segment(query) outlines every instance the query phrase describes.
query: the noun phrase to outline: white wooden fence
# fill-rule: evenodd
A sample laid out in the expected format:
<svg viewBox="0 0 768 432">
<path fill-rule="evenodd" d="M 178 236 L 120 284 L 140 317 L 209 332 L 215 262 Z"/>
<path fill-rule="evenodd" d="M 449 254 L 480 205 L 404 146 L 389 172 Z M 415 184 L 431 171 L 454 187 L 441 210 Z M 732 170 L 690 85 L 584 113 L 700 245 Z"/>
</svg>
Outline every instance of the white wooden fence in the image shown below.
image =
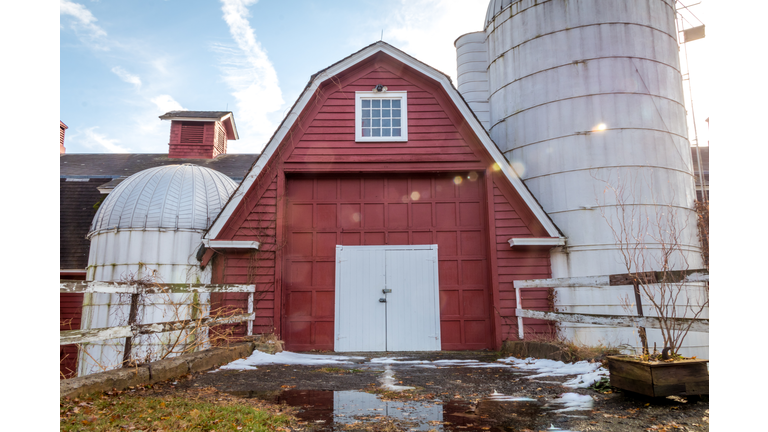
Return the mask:
<svg viewBox="0 0 768 432">
<path fill-rule="evenodd" d="M 532 318 L 560 322 L 602 325 L 614 327 L 662 328 L 660 320 L 655 317 L 616 315 L 581 314 L 571 313 L 536 311 L 522 308 L 521 289 L 538 288 L 552 288 L 605 287 L 625 285 L 633 285 L 633 280 L 639 276 L 645 278 L 646 281 L 659 279 L 654 273 L 645 273 L 638 275 L 628 274 L 565 278 L 524 280 L 514 281 L 516 296 L 516 312 L 518 323 L 519 340 L 524 340 L 523 318 Z M 709 282 L 709 274 L 704 270 L 694 270 L 682 272 L 667 272 L 663 277 L 671 278 L 683 283 L 704 282 Z M 709 333 L 709 319 L 699 319 L 672 318 L 671 320 L 685 325 L 692 323 L 689 331 Z"/>
<path fill-rule="evenodd" d="M 147 324 L 140 324 L 82 330 L 68 330 L 60 332 L 60 345 L 84 343 L 117 338 L 126 338 L 141 334 L 148 334 L 182 330 L 193 328 L 201 325 L 207 327 L 224 324 L 230 324 L 247 321 L 247 334 L 251 335 L 253 330 L 255 285 L 199 284 L 153 284 L 149 286 L 137 284 L 113 282 L 93 282 L 71 281 L 61 280 L 60 285 L 60 293 L 95 293 L 118 294 L 160 294 L 183 293 L 248 293 L 248 313 L 223 317 L 176 321 Z"/>
</svg>

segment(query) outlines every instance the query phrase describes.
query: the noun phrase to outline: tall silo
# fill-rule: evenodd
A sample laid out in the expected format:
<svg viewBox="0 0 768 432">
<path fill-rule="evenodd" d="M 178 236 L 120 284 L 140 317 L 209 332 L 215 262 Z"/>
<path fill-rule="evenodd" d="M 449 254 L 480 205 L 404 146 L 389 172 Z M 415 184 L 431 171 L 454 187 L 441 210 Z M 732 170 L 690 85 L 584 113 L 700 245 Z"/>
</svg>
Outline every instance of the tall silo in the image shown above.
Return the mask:
<svg viewBox="0 0 768 432">
<path fill-rule="evenodd" d="M 648 264 L 643 270 L 660 270 L 661 240 L 646 231 L 673 226 L 681 232 L 679 248 L 688 263 L 672 262 L 673 269 L 702 268 L 693 202 L 695 196 L 675 26 L 675 2 L 671 0 L 490 0 L 483 34 L 488 53 L 487 75 L 490 112 L 489 132 L 535 197 L 567 237 L 567 247 L 552 252 L 553 277 L 576 277 L 627 273 L 621 249 L 628 239 L 617 238 L 622 219 L 632 221 L 631 234 L 642 234 Z M 632 288 L 627 286 L 617 291 L 597 288 L 557 289 L 556 306 L 560 311 L 599 314 L 628 314 L 618 298 L 626 296 L 634 303 Z M 567 336 L 586 344 L 638 342 L 633 330 L 565 324 Z M 684 354 L 706 357 L 709 350 L 707 334 L 693 333 L 688 336 Z M 461 47 L 478 39 L 476 32 L 460 37 L 456 43 L 461 61 Z M 702 285 L 690 285 L 692 299 L 702 296 Z M 649 343 L 661 342 L 658 332 L 649 331 Z M 647 304 L 644 314 L 652 314 Z"/>
<path fill-rule="evenodd" d="M 136 173 L 119 184 L 101 204 L 94 218 L 88 236 L 91 241 L 88 271 L 88 281 L 140 281 L 148 283 L 210 283 L 210 272 L 201 272 L 195 255 L 201 244 L 202 235 L 223 207 L 237 186 L 228 176 L 213 170 L 190 164 L 155 167 Z M 149 304 L 143 304 L 139 311 L 139 322 L 144 324 L 189 319 L 196 314 L 206 313 L 209 302 L 209 294 L 194 295 L 170 294 L 159 297 L 148 297 Z M 100 328 L 126 325 L 130 307 L 130 296 L 114 294 L 91 294 L 84 297 L 82 329 Z M 109 367 L 119 365 L 122 359 L 124 339 L 115 339 L 87 345 L 80 355 L 79 376 L 102 370 L 96 363 Z M 153 356 L 162 351 L 161 345 L 178 336 L 177 332 L 138 337 L 133 358 Z M 155 302 L 168 302 L 162 306 Z"/>
</svg>

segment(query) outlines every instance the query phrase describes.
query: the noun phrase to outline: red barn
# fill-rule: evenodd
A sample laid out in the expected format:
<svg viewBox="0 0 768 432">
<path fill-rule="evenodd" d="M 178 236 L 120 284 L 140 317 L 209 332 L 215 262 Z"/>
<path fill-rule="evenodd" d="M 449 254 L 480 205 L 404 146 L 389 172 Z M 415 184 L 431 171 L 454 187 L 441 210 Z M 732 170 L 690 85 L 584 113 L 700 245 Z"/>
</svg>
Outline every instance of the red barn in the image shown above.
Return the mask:
<svg viewBox="0 0 768 432">
<path fill-rule="evenodd" d="M 549 248 L 563 243 L 563 237 L 517 176 L 446 75 L 380 41 L 315 74 L 203 240 L 207 248 L 201 264 L 213 266 L 213 283 L 256 283 L 254 333 L 276 332 L 291 350 L 381 351 L 498 349 L 503 340 L 518 338 L 513 280 L 551 277 Z M 527 292 L 524 308 L 551 309 L 545 288 L 536 299 Z M 244 297 L 230 293 L 215 300 L 226 306 L 246 307 Z"/>
</svg>

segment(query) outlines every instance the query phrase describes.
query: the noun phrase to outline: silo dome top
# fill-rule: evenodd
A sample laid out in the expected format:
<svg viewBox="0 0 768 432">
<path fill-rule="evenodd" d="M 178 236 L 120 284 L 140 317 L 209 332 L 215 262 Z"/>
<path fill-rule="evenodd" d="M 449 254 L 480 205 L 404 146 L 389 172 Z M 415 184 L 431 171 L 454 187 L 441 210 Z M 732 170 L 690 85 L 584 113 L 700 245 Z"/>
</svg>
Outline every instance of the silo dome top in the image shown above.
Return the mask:
<svg viewBox="0 0 768 432">
<path fill-rule="evenodd" d="M 89 236 L 103 230 L 120 229 L 185 229 L 202 230 L 207 229 L 237 187 L 236 183 L 224 174 L 211 169 L 191 164 L 161 166 L 140 171 L 120 183 L 107 197 L 100 206 L 91 225 Z"/>
<path fill-rule="evenodd" d="M 517 0 L 490 0 L 489 6 L 487 12 L 484 27 L 485 29 L 488 25 L 495 17 L 498 14 L 505 8 Z"/>
</svg>

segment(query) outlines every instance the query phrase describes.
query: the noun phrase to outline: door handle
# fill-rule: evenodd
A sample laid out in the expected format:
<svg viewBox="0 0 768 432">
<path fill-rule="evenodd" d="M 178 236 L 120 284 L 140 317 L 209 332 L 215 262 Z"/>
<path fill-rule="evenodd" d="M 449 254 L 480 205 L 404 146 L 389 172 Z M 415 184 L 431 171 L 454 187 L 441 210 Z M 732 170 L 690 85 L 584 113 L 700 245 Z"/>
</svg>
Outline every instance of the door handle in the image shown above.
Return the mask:
<svg viewBox="0 0 768 432">
<path fill-rule="evenodd" d="M 386 303 L 386 299 L 384 298 L 380 298 L 379 301 L 381 303 Z"/>
</svg>

